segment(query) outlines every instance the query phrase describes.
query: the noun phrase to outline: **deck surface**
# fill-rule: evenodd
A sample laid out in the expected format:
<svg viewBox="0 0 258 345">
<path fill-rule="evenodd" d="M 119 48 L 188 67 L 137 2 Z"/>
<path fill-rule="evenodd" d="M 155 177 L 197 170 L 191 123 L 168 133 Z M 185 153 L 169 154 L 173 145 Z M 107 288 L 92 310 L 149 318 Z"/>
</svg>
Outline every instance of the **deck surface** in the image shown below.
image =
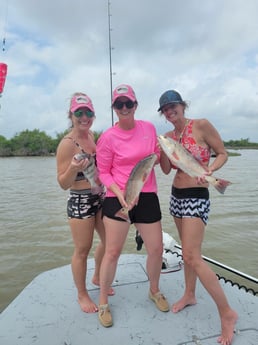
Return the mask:
<svg viewBox="0 0 258 345">
<path fill-rule="evenodd" d="M 163 313 L 156 309 L 153 302 L 148 299 L 149 282 L 145 270 L 145 263 L 146 257 L 142 255 L 121 255 L 114 283 L 115 293 L 109 300 L 114 323 L 113 327 L 105 328 L 100 325 L 96 314 L 86 314 L 81 311 L 76 300 L 76 290 L 73 282 L 70 265 L 65 266 L 45 272 L 36 277 L 0 315 L 0 344 L 10 345 L 112 345 L 116 344 L 129 345 L 189 345 L 215 345 L 220 331 L 220 322 L 215 304 L 199 282 L 197 289 L 197 305 L 186 308 L 179 313 L 175 314 L 171 312 Z M 228 283 L 220 281 L 231 305 L 239 313 L 239 319 L 233 345 L 258 345 L 258 298 Z M 184 284 L 183 269 L 176 272 L 161 274 L 160 286 L 162 291 L 166 296 L 170 304 L 176 301 L 183 293 Z M 93 300 L 98 303 L 99 288 L 89 283 L 87 287 Z M 94 262 L 91 258 L 88 265 L 88 274 L 87 281 L 91 281 Z"/>
</svg>

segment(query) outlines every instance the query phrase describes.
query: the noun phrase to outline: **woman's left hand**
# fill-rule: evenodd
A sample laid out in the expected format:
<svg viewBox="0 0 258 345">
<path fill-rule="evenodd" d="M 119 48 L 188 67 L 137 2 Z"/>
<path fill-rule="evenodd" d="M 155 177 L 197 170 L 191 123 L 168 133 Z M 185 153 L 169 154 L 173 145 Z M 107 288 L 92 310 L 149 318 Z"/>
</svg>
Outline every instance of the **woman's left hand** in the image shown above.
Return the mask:
<svg viewBox="0 0 258 345">
<path fill-rule="evenodd" d="M 201 185 L 202 184 L 207 183 L 206 176 L 211 176 L 213 172 L 212 170 L 207 170 L 207 171 L 202 174 L 204 175 L 199 176 L 195 179 L 197 179 L 197 184 Z"/>
</svg>

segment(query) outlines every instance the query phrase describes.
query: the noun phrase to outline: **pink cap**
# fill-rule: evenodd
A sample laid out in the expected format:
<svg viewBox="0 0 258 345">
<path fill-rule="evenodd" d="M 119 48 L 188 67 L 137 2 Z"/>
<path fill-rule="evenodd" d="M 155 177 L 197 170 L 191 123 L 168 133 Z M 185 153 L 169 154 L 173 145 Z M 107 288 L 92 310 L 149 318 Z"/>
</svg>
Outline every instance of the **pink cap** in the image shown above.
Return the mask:
<svg viewBox="0 0 258 345">
<path fill-rule="evenodd" d="M 83 94 L 76 95 L 71 98 L 70 110 L 72 113 L 79 109 L 80 108 L 86 107 L 93 112 L 95 112 L 94 109 L 91 99 L 87 96 L 87 95 Z"/>
<path fill-rule="evenodd" d="M 134 91 L 131 86 L 124 84 L 123 84 L 116 87 L 113 92 L 112 103 L 112 104 L 120 97 L 126 97 L 132 101 L 135 102 L 137 101 Z"/>
</svg>

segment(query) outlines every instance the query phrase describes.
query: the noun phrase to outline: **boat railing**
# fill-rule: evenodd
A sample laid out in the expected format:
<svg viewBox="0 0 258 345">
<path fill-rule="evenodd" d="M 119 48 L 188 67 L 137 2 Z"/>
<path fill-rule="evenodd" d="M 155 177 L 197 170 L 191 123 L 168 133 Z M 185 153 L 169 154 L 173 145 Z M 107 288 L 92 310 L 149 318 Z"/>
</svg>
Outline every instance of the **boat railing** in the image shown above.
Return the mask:
<svg viewBox="0 0 258 345">
<path fill-rule="evenodd" d="M 239 277 L 244 278 L 244 279 L 256 284 L 258 284 L 258 279 L 252 276 L 242 272 L 238 270 L 224 264 L 206 256 L 202 255 L 202 258 L 206 261 L 222 269 L 234 274 Z M 243 288 L 248 292 L 250 292 L 254 294 L 254 295 L 258 295 L 258 286 L 256 292 L 255 290 L 251 288 L 249 288 L 245 287 L 247 286 L 239 285 L 239 283 L 233 282 L 230 280 L 217 274 L 217 277 L 218 275 L 219 279 L 223 279 L 225 282 L 229 282 L 233 285 L 238 285 L 239 289 Z M 182 248 L 180 245 L 176 244 L 175 243 L 175 248 L 182 250 Z"/>
</svg>

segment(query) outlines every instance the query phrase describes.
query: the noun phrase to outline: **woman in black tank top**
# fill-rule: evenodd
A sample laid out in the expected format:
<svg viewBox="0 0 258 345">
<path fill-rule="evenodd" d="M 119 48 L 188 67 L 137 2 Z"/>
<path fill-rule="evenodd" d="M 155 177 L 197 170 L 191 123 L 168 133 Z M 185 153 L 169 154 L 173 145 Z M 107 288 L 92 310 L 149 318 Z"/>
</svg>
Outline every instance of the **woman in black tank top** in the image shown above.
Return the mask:
<svg viewBox="0 0 258 345">
<path fill-rule="evenodd" d="M 78 292 L 78 301 L 82 310 L 88 313 L 96 312 L 98 308 L 96 304 L 89 295 L 86 286 L 87 259 L 91 249 L 95 228 L 100 238 L 100 241 L 96 248 L 95 255 L 95 270 L 91 281 L 96 285 L 99 285 L 99 274 L 100 266 L 104 253 L 105 235 L 104 228 L 101 216 L 101 211 L 105 193 L 104 189 L 96 175 L 95 158 L 96 147 L 93 134 L 90 129 L 95 118 L 94 108 L 91 100 L 85 93 L 75 93 L 71 99 L 68 116 L 71 122 L 71 130 L 68 135 L 64 137 L 58 145 L 56 157 L 57 165 L 57 177 L 60 187 L 65 190 L 70 189 L 67 204 L 67 214 L 74 244 L 74 251 L 71 264 L 74 281 Z M 114 294 L 113 288 L 110 288 L 109 294 Z"/>
</svg>

